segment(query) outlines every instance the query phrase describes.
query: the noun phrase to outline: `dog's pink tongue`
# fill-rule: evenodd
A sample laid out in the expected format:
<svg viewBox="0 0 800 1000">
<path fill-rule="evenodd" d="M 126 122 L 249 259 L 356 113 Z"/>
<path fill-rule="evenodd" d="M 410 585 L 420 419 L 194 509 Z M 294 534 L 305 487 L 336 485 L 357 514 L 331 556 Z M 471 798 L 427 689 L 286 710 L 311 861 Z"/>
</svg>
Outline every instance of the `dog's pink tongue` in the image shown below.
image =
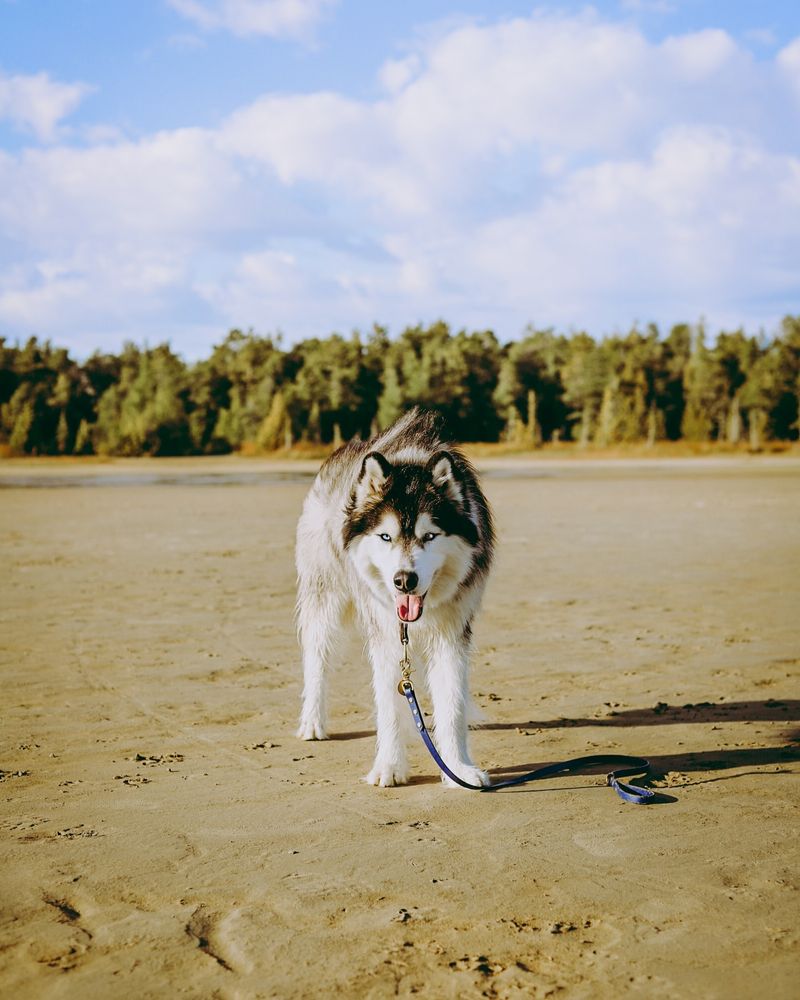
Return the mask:
<svg viewBox="0 0 800 1000">
<path fill-rule="evenodd" d="M 421 597 L 417 595 L 402 594 L 397 596 L 396 601 L 396 607 L 398 616 L 402 621 L 413 622 L 419 619 L 422 613 L 423 602 Z"/>
</svg>

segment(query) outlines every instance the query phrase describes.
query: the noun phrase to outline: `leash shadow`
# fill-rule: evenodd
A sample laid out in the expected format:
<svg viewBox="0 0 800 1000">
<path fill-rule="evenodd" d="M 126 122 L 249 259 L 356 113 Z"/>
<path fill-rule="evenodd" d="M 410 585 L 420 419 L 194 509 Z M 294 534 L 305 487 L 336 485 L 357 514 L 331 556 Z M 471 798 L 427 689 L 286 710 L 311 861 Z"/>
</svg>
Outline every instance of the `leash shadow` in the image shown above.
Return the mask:
<svg viewBox="0 0 800 1000">
<path fill-rule="evenodd" d="M 671 774 L 679 776 L 677 780 L 672 780 L 667 787 L 678 788 L 724 780 L 730 780 L 748 775 L 787 774 L 798 774 L 799 770 L 788 765 L 800 761 L 800 747 L 763 747 L 743 749 L 719 749 L 685 753 L 648 756 L 650 771 L 645 778 L 636 779 L 638 783 L 650 788 L 654 783 L 657 794 L 654 802 L 673 802 L 677 800 L 657 784 Z M 550 762 L 543 761 L 491 768 L 489 772 L 495 782 L 511 776 L 535 770 Z M 738 770 L 742 773 L 693 779 L 684 777 L 688 774 L 714 773 L 728 770 Z M 599 764 L 581 770 L 580 774 L 603 774 L 608 772 L 609 767 Z M 753 769 L 771 765 L 779 765 L 775 770 L 768 772 Z M 535 784 L 530 786 L 521 786 L 519 790 L 536 790 Z"/>
<path fill-rule="evenodd" d="M 522 722 L 489 723 L 478 726 L 479 730 L 557 729 L 584 727 L 619 728 L 697 723 L 758 721 L 783 722 L 800 721 L 800 699 L 768 699 L 764 701 L 710 702 L 691 703 L 676 707 L 661 701 L 651 708 L 640 708 L 621 711 L 610 711 L 606 715 L 586 718 L 574 718 L 564 717 L 541 720 L 530 719 Z"/>
</svg>

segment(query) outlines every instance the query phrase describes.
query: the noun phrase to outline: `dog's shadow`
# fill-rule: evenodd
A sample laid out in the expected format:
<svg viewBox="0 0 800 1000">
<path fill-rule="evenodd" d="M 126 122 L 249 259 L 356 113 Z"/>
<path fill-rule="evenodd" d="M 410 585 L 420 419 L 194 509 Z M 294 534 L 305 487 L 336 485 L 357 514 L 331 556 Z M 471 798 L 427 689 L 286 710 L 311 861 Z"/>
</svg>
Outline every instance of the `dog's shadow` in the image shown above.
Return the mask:
<svg viewBox="0 0 800 1000">
<path fill-rule="evenodd" d="M 616 728 L 694 723 L 762 721 L 800 721 L 800 700 L 786 700 L 768 699 L 764 701 L 718 702 L 703 702 L 674 706 L 661 702 L 653 707 L 618 711 L 611 710 L 606 715 L 587 718 L 571 718 L 565 717 L 543 720 L 527 720 L 522 722 L 490 723 L 480 726 L 481 730 L 552 729 L 590 726 Z"/>
<path fill-rule="evenodd" d="M 673 706 L 660 702 L 652 708 L 608 712 L 605 716 L 594 718 L 564 718 L 544 720 L 529 720 L 518 723 L 489 723 L 481 728 L 489 731 L 520 730 L 525 731 L 580 727 L 627 728 L 676 724 L 710 724 L 722 722 L 793 722 L 800 719 L 800 700 L 768 699 L 764 701 L 704 702 Z M 800 759 L 800 746 L 757 747 L 744 749 L 722 749 L 652 756 L 647 754 L 651 767 L 650 773 L 644 784 L 663 782 L 669 773 L 682 776 L 670 782 L 670 788 L 728 780 L 750 774 L 763 774 L 763 771 L 742 771 L 739 769 L 778 765 L 780 774 L 792 769 L 779 767 Z M 490 773 L 497 779 L 530 771 L 542 765 L 541 761 L 492 769 Z M 717 772 L 737 769 L 737 775 L 717 775 L 694 778 L 682 777 L 688 773 Z M 785 739 L 796 742 L 800 737 L 800 729 L 787 734 Z M 659 801 L 674 801 L 671 796 L 660 792 Z M 608 769 L 601 767 L 593 770 L 600 773 Z"/>
</svg>

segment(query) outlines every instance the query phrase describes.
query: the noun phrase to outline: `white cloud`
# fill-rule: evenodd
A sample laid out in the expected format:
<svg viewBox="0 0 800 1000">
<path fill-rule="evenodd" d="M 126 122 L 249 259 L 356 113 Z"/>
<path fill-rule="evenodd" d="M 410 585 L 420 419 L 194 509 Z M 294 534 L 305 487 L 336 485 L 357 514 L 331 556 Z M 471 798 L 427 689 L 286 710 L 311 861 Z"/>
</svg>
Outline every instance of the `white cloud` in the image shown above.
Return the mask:
<svg viewBox="0 0 800 1000">
<path fill-rule="evenodd" d="M 238 316 L 262 314 L 268 302 L 270 311 L 284 308 L 299 297 L 313 294 L 313 284 L 298 266 L 297 259 L 292 253 L 267 249 L 243 254 L 230 274 L 223 279 L 201 280 L 194 285 L 198 292 L 235 326 Z"/>
<path fill-rule="evenodd" d="M 379 79 L 386 90 L 393 94 L 400 90 L 410 82 L 420 69 L 421 61 L 416 53 L 402 59 L 389 59 L 384 63 L 379 72 Z"/>
<path fill-rule="evenodd" d="M 513 336 L 529 321 L 586 326 L 596 332 L 639 318 L 769 322 L 796 306 L 800 274 L 800 145 L 777 115 L 786 79 L 800 81 L 800 42 L 786 47 L 773 62 L 758 63 L 725 32 L 712 30 L 679 35 L 656 45 L 630 25 L 608 22 L 592 12 L 574 17 L 539 14 L 491 24 L 454 26 L 379 70 L 382 95 L 370 102 L 332 92 L 261 96 L 213 129 L 179 129 L 131 141 L 115 138 L 81 148 L 59 146 L 0 157 L 0 226 L 7 239 L 0 261 L 15 262 L 0 284 L 0 323 L 21 337 L 33 329 L 67 343 L 73 329 L 120 330 L 141 340 L 171 331 L 177 345 L 195 355 L 209 346 L 189 341 L 199 328 L 234 326 L 282 327 L 291 339 L 379 321 L 400 324 L 444 316 L 457 325 L 496 325 L 501 336 Z"/>
<path fill-rule="evenodd" d="M 62 147 L 26 150 L 17 156 L 0 156 L 0 189 L 15 195 L 0 200 L 0 221 L 7 236 L 22 242 L 51 249 L 91 241 L 104 244 L 133 242 L 144 245 L 191 245 L 218 231 L 221 224 L 231 228 L 244 224 L 246 210 L 238 198 L 240 178 L 233 164 L 215 148 L 214 134 L 198 129 L 183 129 L 155 134 L 139 141 L 119 141 L 86 148 Z"/>
<path fill-rule="evenodd" d="M 401 147 L 413 150 L 419 166 L 436 175 L 438 162 L 449 168 L 453 160 L 509 152 L 525 143 L 572 150 L 614 145 L 636 128 L 646 111 L 631 83 L 644 75 L 649 49 L 641 35 L 625 26 L 604 24 L 591 14 L 573 19 L 536 17 L 507 21 L 490 27 L 467 26 L 450 33 L 425 52 L 425 69 L 397 96 L 392 118 L 397 140 Z"/>
<path fill-rule="evenodd" d="M 223 127 L 221 141 L 235 154 L 259 160 L 287 184 L 306 182 L 357 194 L 376 206 L 378 214 L 425 216 L 471 194 L 476 175 L 486 169 L 487 159 L 537 147 L 551 154 L 612 147 L 638 131 L 649 111 L 637 84 L 646 74 L 651 54 L 642 37 L 630 28 L 605 25 L 592 15 L 580 18 L 514 20 L 490 27 L 462 26 L 399 63 L 389 61 L 379 75 L 391 92 L 388 98 L 371 103 L 355 101 L 334 93 L 268 96 L 235 113 Z"/>
<path fill-rule="evenodd" d="M 228 151 L 238 156 L 261 163 L 273 170 L 282 183 L 289 184 L 307 180 L 318 182 L 346 182 L 355 170 L 369 170 L 374 156 L 374 140 L 368 127 L 372 112 L 371 107 L 332 93 L 316 93 L 308 95 L 267 96 L 231 116 L 221 129 L 221 142 Z"/>
<path fill-rule="evenodd" d="M 744 91 L 752 74 L 749 58 L 724 31 L 712 30 L 672 38 L 654 46 L 630 26 L 606 23 L 591 13 L 573 18 L 536 16 L 485 26 L 461 26 L 404 59 L 387 61 L 378 74 L 389 95 L 374 102 L 355 101 L 334 93 L 264 97 L 231 116 L 222 131 L 222 141 L 232 152 L 264 162 L 285 183 L 307 182 L 356 188 L 360 193 L 402 213 L 426 213 L 472 191 L 476 177 L 486 171 L 490 160 L 521 154 L 548 164 L 547 173 L 585 155 L 625 151 L 653 139 L 664 127 L 705 112 L 697 90 L 729 122 L 739 113 L 727 108 L 721 94 L 728 94 L 735 77 Z"/>
<path fill-rule="evenodd" d="M 87 321 L 87 312 L 103 318 L 100 324 L 90 318 L 89 323 L 93 330 L 132 330 L 132 323 L 151 323 L 165 303 L 162 297 L 186 276 L 179 256 L 166 251 L 158 252 L 151 248 L 109 248 L 107 252 L 98 252 L 97 246 L 86 245 L 75 248 L 73 252 L 40 259 L 28 267 L 11 269 L 0 281 L 0 313 L 5 323 L 26 327 L 28 332 L 48 331 L 54 327 L 71 326 L 74 335 L 82 333 Z"/>
<path fill-rule="evenodd" d="M 162 339 L 160 324 L 170 322 L 176 297 L 185 300 L 195 260 L 208 244 L 223 243 L 247 225 L 248 209 L 237 170 L 216 150 L 212 133 L 188 129 L 156 134 L 138 142 L 115 141 L 88 148 L 59 147 L 27 150 L 15 156 L 0 153 L 0 216 L 0 273 L 0 325 L 26 336 L 33 332 L 67 339 L 93 331 L 98 340 L 110 334 L 142 340 L 155 327 L 152 339 Z M 3 269 L 3 256 L 17 264 Z"/>
<path fill-rule="evenodd" d="M 775 33 L 771 28 L 765 27 L 747 29 L 743 34 L 744 38 L 758 45 L 765 46 L 773 46 L 777 43 L 777 39 Z"/>
<path fill-rule="evenodd" d="M 673 64 L 680 78 L 692 82 L 697 82 L 705 80 L 717 73 L 730 61 L 736 57 L 738 51 L 736 43 L 725 31 L 718 29 L 708 29 L 683 36 L 674 36 L 665 40 L 661 47 L 662 51 Z"/>
<path fill-rule="evenodd" d="M 0 72 L 0 119 L 8 119 L 16 126 L 35 135 L 40 140 L 48 142 L 57 139 L 59 122 L 74 111 L 85 96 L 91 91 L 90 87 L 82 83 L 67 84 L 51 80 L 47 73 L 6 76 Z"/>
<path fill-rule="evenodd" d="M 204 30 L 225 30 L 242 37 L 253 35 L 307 39 L 326 13 L 339 0 L 168 0 L 170 6 Z"/>
<path fill-rule="evenodd" d="M 671 0 L 622 0 L 621 5 L 623 9 L 638 13 L 657 13 L 668 14 L 675 13 L 678 9 L 676 3 Z"/>
<path fill-rule="evenodd" d="M 798 37 L 779 52 L 776 61 L 779 69 L 789 84 L 799 104 L 800 102 L 800 37 Z"/>
<path fill-rule="evenodd" d="M 610 301 L 628 320 L 648 307 L 662 309 L 665 302 L 674 302 L 675 315 L 694 317 L 740 297 L 743 289 L 757 287 L 763 295 L 787 290 L 786 281 L 798 283 L 800 271 L 787 275 L 788 245 L 800 250 L 796 228 L 800 213 L 800 160 L 768 153 L 752 141 L 735 138 L 725 131 L 692 128 L 667 132 L 646 160 L 606 161 L 577 171 L 530 213 L 494 220 L 476 232 L 469 258 L 473 277 L 490 278 L 502 299 L 535 309 L 538 315 L 560 311 L 569 322 L 582 323 L 586 315 L 608 314 Z"/>
<path fill-rule="evenodd" d="M 383 266 L 362 257 L 355 268 L 352 250 L 293 240 L 291 250 L 262 249 L 244 253 L 226 273 L 195 283 L 195 290 L 225 322 L 223 327 L 252 325 L 261 330 L 282 330 L 293 338 L 303 336 L 323 336 L 333 331 L 345 333 L 356 327 L 367 328 L 376 318 L 376 297 L 401 292 L 394 277 L 390 280 Z M 298 312 L 298 303 L 302 303 L 302 318 Z"/>
</svg>

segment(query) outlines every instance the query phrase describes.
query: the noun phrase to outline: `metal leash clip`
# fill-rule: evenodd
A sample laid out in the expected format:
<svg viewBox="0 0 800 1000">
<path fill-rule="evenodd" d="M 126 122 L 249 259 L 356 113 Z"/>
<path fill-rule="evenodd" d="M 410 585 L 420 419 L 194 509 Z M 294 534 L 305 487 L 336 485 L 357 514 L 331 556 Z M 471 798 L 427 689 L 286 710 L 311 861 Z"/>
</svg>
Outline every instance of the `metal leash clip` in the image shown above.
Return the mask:
<svg viewBox="0 0 800 1000">
<path fill-rule="evenodd" d="M 397 689 L 399 694 L 405 696 L 408 691 L 413 689 L 410 677 L 412 669 L 410 660 L 408 647 L 409 643 L 408 634 L 408 627 L 406 622 L 400 621 L 400 639 L 403 649 L 403 654 L 399 662 L 401 673 L 401 678 Z"/>
</svg>

